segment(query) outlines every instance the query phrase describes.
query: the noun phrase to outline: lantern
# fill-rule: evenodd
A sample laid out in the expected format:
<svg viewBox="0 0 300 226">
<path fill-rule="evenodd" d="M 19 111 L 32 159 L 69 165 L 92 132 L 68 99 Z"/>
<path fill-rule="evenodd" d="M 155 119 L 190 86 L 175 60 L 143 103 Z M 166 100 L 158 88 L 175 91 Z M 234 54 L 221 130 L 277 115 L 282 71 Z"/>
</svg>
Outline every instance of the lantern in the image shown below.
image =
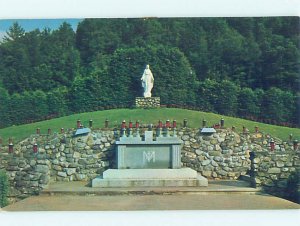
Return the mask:
<svg viewBox="0 0 300 226">
<path fill-rule="evenodd" d="M 170 126 L 170 120 L 167 120 L 166 123 L 166 128 L 169 128 Z"/>
<path fill-rule="evenodd" d="M 81 125 L 81 122 L 78 118 L 77 123 L 77 129 L 79 129 Z"/>
<path fill-rule="evenodd" d="M 294 140 L 293 145 L 294 150 L 297 150 L 298 146 L 298 140 Z"/>
<path fill-rule="evenodd" d="M 33 146 L 33 152 L 36 153 L 38 152 L 38 145 L 35 143 Z"/>
<path fill-rule="evenodd" d="M 159 125 L 158 124 L 159 128 L 162 128 L 163 126 L 162 121 L 160 119 L 158 123 Z"/>
<path fill-rule="evenodd" d="M 9 147 L 8 151 L 9 153 L 13 153 L 13 145 L 14 147 L 13 143 L 9 143 Z"/>
<path fill-rule="evenodd" d="M 187 119 L 184 119 L 183 122 L 183 127 L 187 127 Z"/>
<path fill-rule="evenodd" d="M 273 139 L 271 139 L 270 144 L 270 150 L 273 151 L 275 150 L 275 143 Z"/>
<path fill-rule="evenodd" d="M 108 128 L 109 124 L 109 120 L 107 118 L 105 121 L 105 128 Z"/>
<path fill-rule="evenodd" d="M 173 120 L 173 128 L 176 128 L 177 126 L 176 120 Z"/>
<path fill-rule="evenodd" d="M 125 129 L 126 127 L 126 122 L 127 121 L 123 120 L 121 126 L 122 129 Z"/>
<path fill-rule="evenodd" d="M 221 128 L 224 128 L 224 124 L 225 122 L 223 118 L 222 118 L 220 122 L 221 126 Z"/>
</svg>

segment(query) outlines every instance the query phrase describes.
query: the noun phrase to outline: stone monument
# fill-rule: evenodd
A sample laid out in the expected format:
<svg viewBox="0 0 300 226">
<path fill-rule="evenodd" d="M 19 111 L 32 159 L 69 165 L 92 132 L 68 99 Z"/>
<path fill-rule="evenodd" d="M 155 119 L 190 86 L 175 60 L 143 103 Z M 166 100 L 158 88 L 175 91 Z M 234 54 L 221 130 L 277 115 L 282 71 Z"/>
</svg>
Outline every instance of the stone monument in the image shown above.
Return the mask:
<svg viewBox="0 0 300 226">
<path fill-rule="evenodd" d="M 142 86 L 144 90 L 143 95 L 145 97 L 136 97 L 135 103 L 137 108 L 148 108 L 159 107 L 160 105 L 160 98 L 158 97 L 152 97 L 152 96 L 151 92 L 154 84 L 154 77 L 150 68 L 149 64 L 147 64 L 145 69 L 141 78 L 142 84 Z"/>
<path fill-rule="evenodd" d="M 170 127 L 166 122 L 166 126 L 162 129 L 161 123 L 158 127 L 155 139 L 152 129 L 146 132 L 143 137 L 140 135 L 138 123 L 136 126 L 136 131 L 133 136 L 132 128 L 129 128 L 126 135 L 126 127 L 122 123 L 121 135 L 119 139 L 116 143 L 117 165 L 117 169 L 109 169 L 103 172 L 103 176 L 96 178 L 92 181 L 92 187 L 133 187 L 156 186 L 160 187 L 181 186 L 208 186 L 208 181 L 194 170 L 190 168 L 181 168 L 181 149 L 182 141 L 176 136 L 176 127 L 173 126 L 173 131 L 170 135 Z"/>
</svg>

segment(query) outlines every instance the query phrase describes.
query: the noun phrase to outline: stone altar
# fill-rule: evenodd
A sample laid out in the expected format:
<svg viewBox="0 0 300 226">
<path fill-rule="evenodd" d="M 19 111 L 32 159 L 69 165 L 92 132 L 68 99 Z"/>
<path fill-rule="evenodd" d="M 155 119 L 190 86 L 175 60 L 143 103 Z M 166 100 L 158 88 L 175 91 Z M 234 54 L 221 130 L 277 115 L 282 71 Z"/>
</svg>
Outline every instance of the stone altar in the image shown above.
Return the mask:
<svg viewBox="0 0 300 226">
<path fill-rule="evenodd" d="M 173 136 L 170 136 L 168 131 L 163 134 L 161 128 L 158 131 L 156 139 L 153 139 L 153 131 L 145 131 L 144 139 L 143 140 L 139 134 L 139 128 L 134 136 L 133 136 L 131 127 L 127 137 L 125 133 L 125 128 L 123 128 L 121 138 L 116 142 L 117 162 L 117 169 L 109 169 L 103 172 L 103 175 L 92 180 L 92 187 L 109 187 L 158 186 L 208 186 L 208 181 L 194 170 L 189 168 L 181 168 L 181 147 L 182 141 L 176 137 L 176 128 L 173 128 Z"/>
<path fill-rule="evenodd" d="M 119 141 L 116 142 L 117 146 L 117 157 L 118 169 L 141 169 L 145 168 L 152 169 L 169 169 L 167 168 L 177 169 L 181 167 L 181 147 L 182 141 L 175 137 L 157 137 L 156 140 L 153 140 L 153 131 L 145 131 L 145 137 L 143 141 L 140 137 L 121 137 Z"/>
</svg>

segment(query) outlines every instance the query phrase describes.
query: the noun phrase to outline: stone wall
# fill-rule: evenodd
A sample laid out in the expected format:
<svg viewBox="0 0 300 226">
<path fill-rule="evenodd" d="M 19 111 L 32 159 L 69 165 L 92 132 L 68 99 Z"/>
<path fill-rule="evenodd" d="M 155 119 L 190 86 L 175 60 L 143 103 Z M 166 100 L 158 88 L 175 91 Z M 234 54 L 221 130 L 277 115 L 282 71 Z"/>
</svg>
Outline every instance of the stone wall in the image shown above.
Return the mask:
<svg viewBox="0 0 300 226">
<path fill-rule="evenodd" d="M 10 194 L 11 198 L 22 198 L 33 194 L 37 194 L 52 181 L 89 181 L 99 175 L 108 168 L 115 168 L 115 143 L 117 134 L 110 130 L 94 130 L 87 135 L 76 137 L 72 137 L 73 131 L 69 131 L 64 134 L 56 134 L 47 136 L 43 135 L 33 135 L 18 144 L 15 145 L 13 153 L 8 154 L 8 147 L 3 147 L 0 153 L 0 169 L 5 169 L 9 176 L 11 187 Z M 182 166 L 193 168 L 209 179 L 238 179 L 240 176 L 249 174 L 254 172 L 256 177 L 255 182 L 257 186 L 263 186 L 275 190 L 278 188 L 282 190 L 286 185 L 290 174 L 300 168 L 299 156 L 300 152 L 299 148 L 294 151 L 292 143 L 286 142 L 276 139 L 275 151 L 271 153 L 269 143 L 270 137 L 261 133 L 245 134 L 239 134 L 229 129 L 217 129 L 217 133 L 213 134 L 209 136 L 201 134 L 199 129 L 181 128 L 177 131 L 177 136 L 183 141 L 182 152 Z M 36 142 L 39 148 L 37 153 L 33 153 L 33 146 Z M 255 153 L 256 155 L 251 164 L 250 153 Z M 141 136 L 146 128 L 140 128 Z M 173 133 L 171 130 L 170 134 L 172 137 Z"/>
<path fill-rule="evenodd" d="M 238 134 L 229 130 L 218 130 L 218 132 L 210 136 L 200 134 L 199 129 L 191 129 L 187 128 L 182 130 L 178 133 L 184 144 L 182 150 L 182 162 L 183 166 L 190 167 L 196 170 L 206 177 L 212 179 L 236 179 L 241 175 L 245 175 L 250 168 L 250 164 L 249 153 L 252 147 L 245 137 L 241 136 Z"/>
<path fill-rule="evenodd" d="M 293 151 L 288 143 L 283 143 L 279 145 L 276 151 L 272 152 L 264 150 L 259 150 L 255 152 L 255 157 L 253 160 L 253 173 L 255 185 L 263 187 L 266 192 L 286 198 L 294 199 L 298 199 L 298 203 L 300 201 L 299 192 L 300 184 L 292 184 L 300 182 L 300 150 Z M 291 176 L 294 172 L 298 180 L 296 178 L 292 179 Z M 298 198 L 294 197 L 298 191 Z"/>
<path fill-rule="evenodd" d="M 9 175 L 10 185 L 10 195 L 11 201 L 26 197 L 33 194 L 37 194 L 48 185 L 50 181 L 89 181 L 97 176 L 110 166 L 114 166 L 114 147 L 115 139 L 112 131 L 95 131 L 87 136 L 83 136 L 72 138 L 72 131 L 65 134 L 59 134 L 48 136 L 42 136 L 34 135 L 18 144 L 14 146 L 14 153 L 8 153 L 8 147 L 4 147 L 0 155 L 0 169 L 5 169 Z M 38 153 L 33 153 L 33 144 L 38 143 Z"/>
<path fill-rule="evenodd" d="M 146 97 L 148 98 L 142 97 L 136 97 L 135 102 L 135 106 L 138 108 L 156 108 L 160 107 L 160 97 Z"/>
</svg>

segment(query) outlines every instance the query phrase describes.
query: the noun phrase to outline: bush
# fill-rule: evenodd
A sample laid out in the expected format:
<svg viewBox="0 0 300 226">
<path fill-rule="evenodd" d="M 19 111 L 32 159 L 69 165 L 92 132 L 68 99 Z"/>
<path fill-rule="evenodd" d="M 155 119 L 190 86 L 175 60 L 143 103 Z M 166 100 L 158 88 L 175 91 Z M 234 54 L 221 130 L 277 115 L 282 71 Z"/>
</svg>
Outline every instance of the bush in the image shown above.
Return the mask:
<svg viewBox="0 0 300 226">
<path fill-rule="evenodd" d="M 8 198 L 7 200 L 8 192 L 8 186 L 9 188 L 8 182 L 8 178 L 5 171 L 0 171 L 0 207 L 4 207 L 4 206 L 8 205 Z"/>
<path fill-rule="evenodd" d="M 298 171 L 291 173 L 291 174 L 288 179 L 287 183 L 286 192 L 288 195 L 288 199 L 299 204 L 300 202 L 300 172 L 298 169 Z"/>
</svg>

